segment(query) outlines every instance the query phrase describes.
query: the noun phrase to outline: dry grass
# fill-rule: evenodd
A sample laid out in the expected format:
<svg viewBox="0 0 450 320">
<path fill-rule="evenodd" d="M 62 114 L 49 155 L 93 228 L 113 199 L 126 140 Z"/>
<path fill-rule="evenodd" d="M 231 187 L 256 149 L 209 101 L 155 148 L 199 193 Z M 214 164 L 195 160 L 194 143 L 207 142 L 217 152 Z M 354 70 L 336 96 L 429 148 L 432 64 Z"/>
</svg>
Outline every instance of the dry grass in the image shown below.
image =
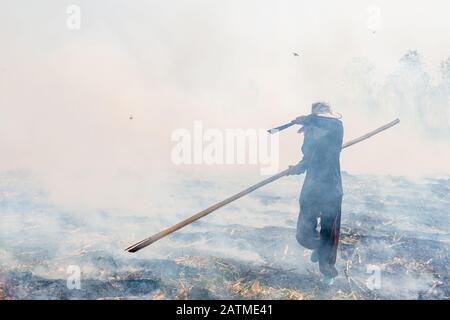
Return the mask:
<svg viewBox="0 0 450 320">
<path fill-rule="evenodd" d="M 285 288 L 275 288 L 271 286 L 263 286 L 258 279 L 248 281 L 246 278 L 240 278 L 235 282 L 227 285 L 230 291 L 240 298 L 245 299 L 273 299 L 296 300 L 303 300 L 308 299 L 307 295 L 299 291 Z"/>
</svg>

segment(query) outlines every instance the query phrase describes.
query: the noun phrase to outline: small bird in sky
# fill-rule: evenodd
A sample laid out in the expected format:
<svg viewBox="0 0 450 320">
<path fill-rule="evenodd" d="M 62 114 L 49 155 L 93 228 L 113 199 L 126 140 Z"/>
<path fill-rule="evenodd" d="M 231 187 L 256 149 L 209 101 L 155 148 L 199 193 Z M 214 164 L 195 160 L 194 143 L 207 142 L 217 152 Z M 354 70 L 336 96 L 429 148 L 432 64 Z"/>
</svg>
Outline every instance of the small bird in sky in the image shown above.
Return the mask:
<svg viewBox="0 0 450 320">
<path fill-rule="evenodd" d="M 295 52 L 293 52 L 294 57 L 295 56 L 299 56 L 299 53 Z"/>
<path fill-rule="evenodd" d="M 133 119 L 133 115 L 130 115 L 129 118 L 131 121 Z"/>
</svg>

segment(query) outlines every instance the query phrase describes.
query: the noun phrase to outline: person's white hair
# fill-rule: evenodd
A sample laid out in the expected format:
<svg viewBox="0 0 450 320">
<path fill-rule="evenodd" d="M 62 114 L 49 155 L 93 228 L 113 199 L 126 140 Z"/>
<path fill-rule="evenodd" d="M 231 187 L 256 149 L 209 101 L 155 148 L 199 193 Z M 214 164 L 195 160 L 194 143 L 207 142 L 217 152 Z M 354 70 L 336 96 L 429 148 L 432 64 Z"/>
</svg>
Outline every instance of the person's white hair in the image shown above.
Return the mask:
<svg viewBox="0 0 450 320">
<path fill-rule="evenodd" d="M 325 102 L 316 102 L 312 104 L 311 112 L 314 114 L 332 114 L 332 110 L 329 104 Z"/>
<path fill-rule="evenodd" d="M 324 102 L 316 102 L 312 104 L 311 113 L 317 115 L 328 117 L 332 117 L 334 118 L 341 119 L 342 115 L 338 113 L 334 113 L 331 107 L 328 103 Z"/>
</svg>

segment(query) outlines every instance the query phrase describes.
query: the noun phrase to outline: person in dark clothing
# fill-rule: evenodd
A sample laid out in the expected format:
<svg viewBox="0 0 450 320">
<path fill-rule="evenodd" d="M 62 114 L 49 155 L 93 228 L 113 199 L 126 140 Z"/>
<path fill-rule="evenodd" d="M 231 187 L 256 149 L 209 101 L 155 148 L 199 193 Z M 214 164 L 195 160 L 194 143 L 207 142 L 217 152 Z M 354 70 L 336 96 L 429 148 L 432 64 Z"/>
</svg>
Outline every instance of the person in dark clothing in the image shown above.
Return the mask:
<svg viewBox="0 0 450 320">
<path fill-rule="evenodd" d="M 290 168 L 289 175 L 306 173 L 299 200 L 300 210 L 297 226 L 297 233 L 296 237 L 300 245 L 313 250 L 311 257 L 312 262 L 319 262 L 319 268 L 326 281 L 331 283 L 338 273 L 335 267 L 340 230 L 341 210 L 341 203 L 343 194 L 340 169 L 340 155 L 343 138 L 343 124 L 332 112 L 330 107 L 325 103 L 320 102 L 312 104 L 312 114 L 299 117 L 294 122 L 304 126 L 298 131 L 304 133 L 304 141 L 302 147 L 303 159 L 296 165 Z M 320 224 L 320 231 L 317 230 Z"/>
</svg>

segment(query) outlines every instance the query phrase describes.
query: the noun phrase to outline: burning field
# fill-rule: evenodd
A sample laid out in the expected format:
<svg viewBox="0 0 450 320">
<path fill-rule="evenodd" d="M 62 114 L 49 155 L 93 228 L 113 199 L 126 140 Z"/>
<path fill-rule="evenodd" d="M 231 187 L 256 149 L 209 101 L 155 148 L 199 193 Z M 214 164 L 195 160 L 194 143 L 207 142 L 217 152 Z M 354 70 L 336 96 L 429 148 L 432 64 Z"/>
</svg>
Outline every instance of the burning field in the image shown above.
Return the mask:
<svg viewBox="0 0 450 320">
<path fill-rule="evenodd" d="M 174 223 L 258 180 L 254 177 L 208 181 L 189 178 L 172 187 L 176 203 L 158 216 L 147 216 L 119 213 L 107 209 L 80 213 L 51 204 L 44 193 L 26 186 L 26 176 L 11 173 L 2 175 L 0 190 L 1 225 L 0 230 L 0 299 L 450 299 L 449 251 L 450 237 L 450 179 L 443 177 L 415 179 L 387 176 L 355 176 L 344 173 L 343 178 L 345 194 L 343 205 L 342 231 L 337 266 L 340 274 L 332 286 L 323 285 L 317 266 L 309 261 L 310 251 L 302 249 L 295 241 L 295 229 L 298 206 L 297 200 L 302 178 L 292 177 L 286 178 L 250 195 L 135 254 L 124 252 L 125 247 Z"/>
</svg>

